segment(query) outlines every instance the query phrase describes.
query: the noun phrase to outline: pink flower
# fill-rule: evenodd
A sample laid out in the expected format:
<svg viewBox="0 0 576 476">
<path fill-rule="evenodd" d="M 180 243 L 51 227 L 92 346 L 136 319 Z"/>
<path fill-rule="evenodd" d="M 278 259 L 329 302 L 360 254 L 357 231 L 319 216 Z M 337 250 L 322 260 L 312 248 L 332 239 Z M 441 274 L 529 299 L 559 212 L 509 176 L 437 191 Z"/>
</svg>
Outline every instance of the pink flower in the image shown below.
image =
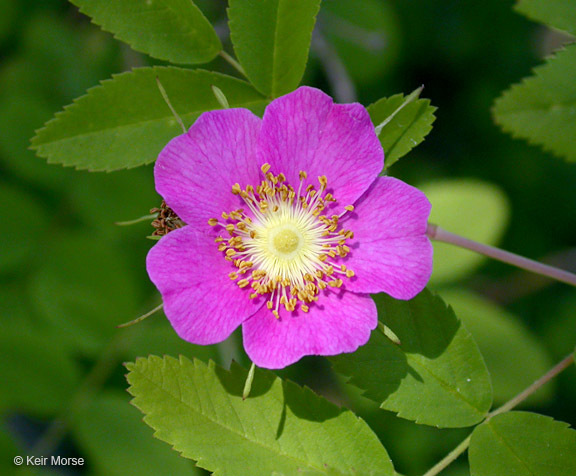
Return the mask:
<svg viewBox="0 0 576 476">
<path fill-rule="evenodd" d="M 196 344 L 211 344 L 223 341 L 241 324 L 246 352 L 258 367 L 282 368 L 307 355 L 331 355 L 354 351 L 366 342 L 377 323 L 377 310 L 368 293 L 386 293 L 397 299 L 411 299 L 425 287 L 432 270 L 432 247 L 425 233 L 431 205 L 422 192 L 392 177 L 378 177 L 383 168 L 383 151 L 366 110 L 360 104 L 334 104 L 329 96 L 316 89 L 303 87 L 270 103 L 262 120 L 245 109 L 216 110 L 202 114 L 188 132 L 173 139 L 160 154 L 155 167 L 156 189 L 186 225 L 167 234 L 148 252 L 147 271 L 162 295 L 166 315 L 181 338 Z"/>
</svg>

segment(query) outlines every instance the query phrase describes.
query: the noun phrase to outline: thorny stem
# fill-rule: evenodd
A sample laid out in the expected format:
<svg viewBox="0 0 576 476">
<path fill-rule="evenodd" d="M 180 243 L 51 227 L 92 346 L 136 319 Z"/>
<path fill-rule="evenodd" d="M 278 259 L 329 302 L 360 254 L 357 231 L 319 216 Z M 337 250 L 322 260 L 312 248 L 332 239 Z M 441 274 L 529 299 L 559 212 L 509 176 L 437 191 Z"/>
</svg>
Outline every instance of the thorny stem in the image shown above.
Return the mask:
<svg viewBox="0 0 576 476">
<path fill-rule="evenodd" d="M 516 396 L 497 409 L 489 413 L 485 418 L 484 423 L 489 421 L 492 418 L 497 415 L 511 410 L 568 367 L 574 362 L 574 355 L 570 354 L 551 369 L 543 376 Z M 464 440 L 442 460 L 424 474 L 423 476 L 435 476 L 447 467 L 463 453 L 469 447 L 471 436 L 470 435 Z"/>
<path fill-rule="evenodd" d="M 576 275 L 558 268 L 540 263 L 504 250 L 494 247 L 479 243 L 452 233 L 445 230 L 436 225 L 428 223 L 427 233 L 429 238 L 433 240 L 451 244 L 468 249 L 500 261 L 510 264 L 534 273 L 542 275 L 576 287 Z"/>
<path fill-rule="evenodd" d="M 242 76 L 247 77 L 245 71 L 241 65 L 230 55 L 225 51 L 221 50 L 218 54 L 241 74 Z"/>
</svg>

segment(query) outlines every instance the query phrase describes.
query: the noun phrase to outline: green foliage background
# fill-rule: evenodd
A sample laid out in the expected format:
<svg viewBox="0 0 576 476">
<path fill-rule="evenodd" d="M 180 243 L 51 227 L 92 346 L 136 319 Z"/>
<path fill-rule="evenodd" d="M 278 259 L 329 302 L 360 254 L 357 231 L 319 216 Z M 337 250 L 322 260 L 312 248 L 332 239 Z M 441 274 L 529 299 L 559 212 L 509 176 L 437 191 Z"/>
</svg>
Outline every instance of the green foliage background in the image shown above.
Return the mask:
<svg viewBox="0 0 576 476">
<path fill-rule="evenodd" d="M 198 347 L 181 342 L 161 315 L 129 329 L 115 328 L 160 303 L 143 267 L 150 229 L 147 223 L 119 228 L 114 222 L 138 218 L 160 203 L 153 186 L 151 165 L 111 174 L 94 174 L 48 164 L 28 150 L 30 138 L 53 114 L 101 80 L 138 66 L 166 66 L 125 46 L 94 25 L 65 0 L 0 0 L 0 195 L 5 223 L 0 238 L 0 474 L 13 474 L 12 457 L 49 444 L 55 421 L 65 421 L 56 449 L 61 455 L 86 457 L 85 474 L 203 474 L 163 443 L 152 438 L 152 430 L 141 423 L 141 413 L 129 405 L 121 363 L 148 354 L 211 358 L 227 367 L 232 358 L 248 365 L 237 336 L 217 347 Z M 356 99 L 366 105 L 425 85 L 424 95 L 438 108 L 432 134 L 393 167 L 392 174 L 429 192 L 435 208 L 433 219 L 449 230 L 576 270 L 575 166 L 503 133 L 494 123 L 490 112 L 496 98 L 571 37 L 532 22 L 513 10 L 513 1 L 455 2 L 447 0 L 323 0 L 304 83 L 322 88 L 344 103 Z M 475 338 L 492 375 L 496 404 L 510 398 L 574 348 L 576 337 L 576 295 L 573 289 L 467 255 L 452 254 L 439 247 L 431 289 L 440 291 Z M 395 417 L 349 388 L 324 359 L 308 358 L 279 374 L 306 385 L 339 404 L 352 407 L 373 427 L 401 474 L 420 474 L 443 456 L 467 434 L 462 430 L 440 430 Z M 572 367 L 522 407 L 576 425 L 576 371 Z M 224 1 L 196 0 L 198 6 L 215 27 L 226 50 L 230 52 Z M 198 106 L 172 97 L 175 107 L 193 121 Z M 206 68 L 234 75 L 230 66 L 217 57 Z M 467 475 L 465 460 L 448 469 L 445 474 Z M 274 88 L 274 74 L 269 82 L 257 86 L 265 92 Z M 171 121 L 164 108 L 158 123 Z M 147 164 L 154 157 L 135 157 Z"/>
</svg>

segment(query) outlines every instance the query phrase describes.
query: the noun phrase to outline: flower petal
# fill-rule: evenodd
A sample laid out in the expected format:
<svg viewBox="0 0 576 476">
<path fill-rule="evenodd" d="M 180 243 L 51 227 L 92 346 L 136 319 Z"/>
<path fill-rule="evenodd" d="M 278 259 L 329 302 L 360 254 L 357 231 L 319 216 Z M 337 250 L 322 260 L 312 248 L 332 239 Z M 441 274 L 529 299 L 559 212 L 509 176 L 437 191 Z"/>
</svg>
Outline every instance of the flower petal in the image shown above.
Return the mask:
<svg viewBox="0 0 576 476">
<path fill-rule="evenodd" d="M 247 290 L 239 288 L 227 275 L 233 269 L 217 250 L 215 244 L 205 235 L 195 232 L 191 226 L 186 226 L 166 234 L 150 251 L 147 257 L 147 269 L 149 276 L 162 295 L 165 313 L 175 330 L 181 338 L 192 343 L 206 345 L 223 341 L 247 318 L 256 312 L 263 301 L 256 302 L 250 299 Z"/>
<path fill-rule="evenodd" d="M 353 213 L 346 215 L 342 222 L 342 227 L 351 229 L 354 233 L 354 239 L 350 241 L 351 252 L 344 263 L 356 273 L 352 279 L 345 280 L 345 290 L 363 293 L 373 293 L 384 292 L 397 299 L 411 299 L 425 287 L 431 275 L 433 253 L 431 243 L 426 235 L 427 221 L 431 207 L 430 202 L 421 191 L 397 179 L 390 177 L 379 177 L 363 197 L 357 202 Z"/>
<path fill-rule="evenodd" d="M 298 173 L 302 170 L 308 173 L 308 179 L 304 182 L 318 186 L 318 177 L 324 175 L 328 178 L 328 190 L 332 190 L 338 202 L 336 210 L 353 203 L 362 195 L 383 169 L 384 159 L 383 151 L 369 116 L 365 108 L 359 104 L 334 104 L 331 98 L 320 90 L 308 87 L 302 87 L 291 93 L 275 100 L 266 109 L 263 119 L 258 152 L 260 163 L 269 162 L 272 166 L 272 172 L 276 174 L 282 172 L 293 186 L 299 183 Z"/>
<path fill-rule="evenodd" d="M 186 133 L 175 138 L 163 149 L 158 158 L 154 169 L 156 189 L 166 202 L 186 223 L 205 224 L 209 218 L 219 217 L 223 211 L 228 212 L 241 206 L 240 198 L 231 193 L 231 188 L 236 182 L 243 186 L 259 182 L 259 167 L 253 151 L 262 120 L 246 109 L 227 109 L 203 113 Z"/>
<path fill-rule="evenodd" d="M 369 296 L 345 292 L 328 292 L 321 296 L 319 302 L 311 305 L 308 314 L 301 311 L 289 312 L 280 308 L 280 319 L 276 319 L 270 310 L 264 306 L 254 315 L 243 323 L 244 346 L 248 355 L 257 366 L 268 368 L 282 368 L 295 362 L 305 355 L 334 355 L 346 352 L 352 352 L 368 341 L 371 332 L 377 325 L 377 312 L 375 304 Z"/>
</svg>

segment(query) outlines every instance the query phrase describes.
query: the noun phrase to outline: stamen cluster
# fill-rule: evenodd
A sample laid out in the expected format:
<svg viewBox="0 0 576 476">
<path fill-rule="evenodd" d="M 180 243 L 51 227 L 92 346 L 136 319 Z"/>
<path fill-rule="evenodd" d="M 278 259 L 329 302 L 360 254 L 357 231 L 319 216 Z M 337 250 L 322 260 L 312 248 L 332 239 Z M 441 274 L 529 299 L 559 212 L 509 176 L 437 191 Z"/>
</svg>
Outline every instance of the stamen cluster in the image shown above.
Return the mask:
<svg viewBox="0 0 576 476">
<path fill-rule="evenodd" d="M 354 272 L 345 265 L 337 262 L 347 257 L 350 250 L 345 241 L 354 237 L 353 231 L 340 228 L 339 221 L 345 213 L 354 211 L 354 206 L 348 205 L 341 214 L 325 215 L 331 203 L 337 201 L 330 193 L 326 193 L 328 182 L 326 176 L 318 176 L 319 188 L 310 183 L 303 191 L 303 183 L 307 178 L 307 172 L 299 171 L 300 184 L 297 190 L 287 182 L 284 174 L 273 175 L 268 164 L 264 164 L 261 169 L 265 177 L 257 187 L 249 185 L 243 190 L 237 182 L 230 191 L 243 199 L 246 207 L 222 213 L 221 218 L 212 218 L 208 220 L 209 225 L 222 227 L 229 235 L 216 237 L 218 248 L 236 269 L 228 275 L 241 288 L 251 288 L 250 299 L 268 295 L 267 306 L 278 319 L 281 304 L 288 311 L 295 311 L 298 305 L 303 312 L 308 312 L 310 304 L 318 300 L 321 291 L 329 287 L 340 288 L 343 284 L 343 278 L 348 279 L 354 277 Z"/>
</svg>

